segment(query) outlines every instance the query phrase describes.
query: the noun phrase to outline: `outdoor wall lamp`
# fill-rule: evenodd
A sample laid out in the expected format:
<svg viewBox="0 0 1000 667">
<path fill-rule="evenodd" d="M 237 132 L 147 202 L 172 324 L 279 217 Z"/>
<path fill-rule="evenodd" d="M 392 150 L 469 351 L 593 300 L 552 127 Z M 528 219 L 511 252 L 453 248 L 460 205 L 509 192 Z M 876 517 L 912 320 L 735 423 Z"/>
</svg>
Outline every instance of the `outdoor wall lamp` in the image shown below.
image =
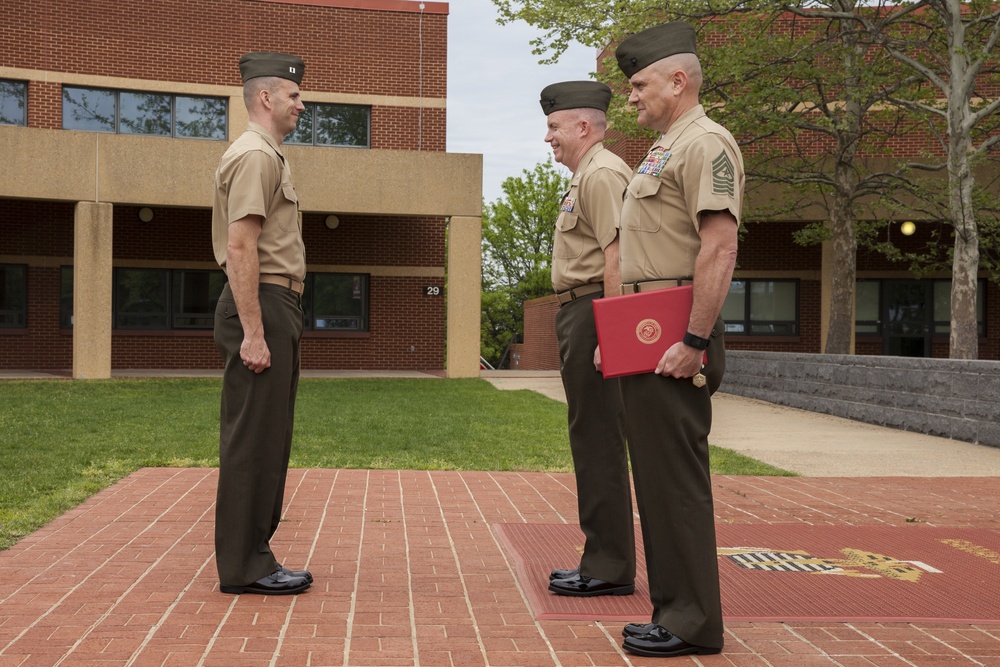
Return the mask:
<svg viewBox="0 0 1000 667">
<path fill-rule="evenodd" d="M 338 227 L 340 222 L 338 216 L 332 214 L 325 217 L 324 223 L 327 228 L 332 230 Z"/>
<path fill-rule="evenodd" d="M 911 221 L 906 221 L 901 224 L 900 230 L 902 234 L 906 236 L 910 236 L 914 234 L 916 229 L 915 223 Z"/>
<path fill-rule="evenodd" d="M 154 217 L 154 213 L 152 209 L 148 207 L 141 207 L 138 212 L 138 216 L 139 220 L 145 223 L 152 221 Z"/>
</svg>

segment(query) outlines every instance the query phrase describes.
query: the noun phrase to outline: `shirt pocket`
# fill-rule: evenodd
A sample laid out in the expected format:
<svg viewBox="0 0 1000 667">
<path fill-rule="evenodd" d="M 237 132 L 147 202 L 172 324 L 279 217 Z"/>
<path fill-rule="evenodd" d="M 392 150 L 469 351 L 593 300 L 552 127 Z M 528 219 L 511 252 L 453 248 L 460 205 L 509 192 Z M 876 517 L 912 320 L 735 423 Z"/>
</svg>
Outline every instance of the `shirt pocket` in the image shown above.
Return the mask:
<svg viewBox="0 0 1000 667">
<path fill-rule="evenodd" d="M 660 216 L 661 206 L 658 201 L 657 195 L 662 184 L 661 178 L 652 176 L 641 175 L 632 179 L 626 187 L 628 195 L 625 206 L 629 209 L 622 217 L 622 223 L 625 228 L 631 231 L 654 232 L 658 231 L 660 227 Z M 628 199 L 634 200 L 629 203 Z"/>
<path fill-rule="evenodd" d="M 294 231 L 298 229 L 298 199 L 293 185 L 288 181 L 283 181 L 280 188 L 280 195 L 283 200 L 280 208 L 284 210 L 291 206 L 294 212 L 289 215 L 283 215 L 279 214 L 279 224 L 284 231 Z"/>
<path fill-rule="evenodd" d="M 555 250 L 556 256 L 561 259 L 571 259 L 581 256 L 583 249 L 583 239 L 578 222 L 578 215 L 574 213 L 562 212 L 556 221 Z"/>
</svg>

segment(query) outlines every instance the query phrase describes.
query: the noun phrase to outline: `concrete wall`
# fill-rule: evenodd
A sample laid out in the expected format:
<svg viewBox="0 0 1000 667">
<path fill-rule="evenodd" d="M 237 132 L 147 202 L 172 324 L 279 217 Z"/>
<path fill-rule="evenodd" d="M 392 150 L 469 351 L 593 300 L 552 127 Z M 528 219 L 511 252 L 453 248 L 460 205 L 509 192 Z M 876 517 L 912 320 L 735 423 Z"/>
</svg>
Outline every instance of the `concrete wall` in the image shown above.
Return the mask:
<svg viewBox="0 0 1000 667">
<path fill-rule="evenodd" d="M 960 361 L 947 359 L 806 354 L 729 350 L 726 372 L 720 391 L 875 424 L 971 442 L 1000 447 L 1000 361 Z"/>
</svg>

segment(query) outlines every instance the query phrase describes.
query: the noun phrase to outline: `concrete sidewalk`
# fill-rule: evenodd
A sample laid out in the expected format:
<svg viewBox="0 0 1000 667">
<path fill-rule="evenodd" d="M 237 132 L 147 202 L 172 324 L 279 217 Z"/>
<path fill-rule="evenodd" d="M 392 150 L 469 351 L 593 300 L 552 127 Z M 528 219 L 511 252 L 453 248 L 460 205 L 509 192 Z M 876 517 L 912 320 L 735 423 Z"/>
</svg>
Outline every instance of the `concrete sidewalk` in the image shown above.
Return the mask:
<svg viewBox="0 0 1000 667">
<path fill-rule="evenodd" d="M 986 446 L 872 425 L 720 392 L 712 399 L 715 412 L 710 444 L 733 450 L 777 467 L 809 476 L 863 477 L 890 476 L 953 477 L 958 476 L 1000 476 L 1000 448 Z M 507 390 L 529 389 L 559 401 L 566 401 L 561 381 L 556 371 L 518 372 L 483 372 L 483 377 L 499 388 Z"/>
</svg>

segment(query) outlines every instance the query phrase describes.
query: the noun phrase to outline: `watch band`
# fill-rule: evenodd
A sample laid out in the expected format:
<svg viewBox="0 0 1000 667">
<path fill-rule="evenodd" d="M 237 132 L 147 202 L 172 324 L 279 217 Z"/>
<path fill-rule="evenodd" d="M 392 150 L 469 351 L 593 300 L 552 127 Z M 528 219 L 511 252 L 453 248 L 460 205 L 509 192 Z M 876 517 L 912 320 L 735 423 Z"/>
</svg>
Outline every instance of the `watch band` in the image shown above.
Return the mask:
<svg viewBox="0 0 1000 667">
<path fill-rule="evenodd" d="M 682 342 L 686 345 L 699 350 L 706 350 L 709 345 L 710 341 L 709 339 L 700 337 L 689 332 L 686 332 Z"/>
</svg>

